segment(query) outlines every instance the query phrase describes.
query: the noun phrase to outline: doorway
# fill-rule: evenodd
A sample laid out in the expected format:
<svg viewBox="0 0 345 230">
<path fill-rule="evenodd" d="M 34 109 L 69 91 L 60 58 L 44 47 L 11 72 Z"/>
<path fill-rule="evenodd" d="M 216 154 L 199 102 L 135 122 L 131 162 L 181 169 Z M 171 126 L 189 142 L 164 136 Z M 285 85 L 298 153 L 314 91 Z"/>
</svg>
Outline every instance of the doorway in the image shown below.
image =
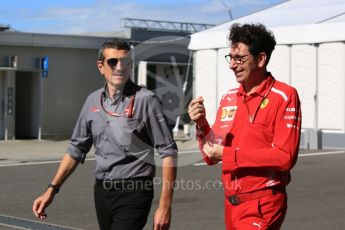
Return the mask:
<svg viewBox="0 0 345 230">
<path fill-rule="evenodd" d="M 41 96 L 40 77 L 39 72 L 32 72 L 16 71 L 15 98 L 16 101 L 15 106 L 15 139 L 35 139 L 39 138 L 40 117 L 41 117 L 40 111 L 41 101 L 40 94 Z"/>
</svg>

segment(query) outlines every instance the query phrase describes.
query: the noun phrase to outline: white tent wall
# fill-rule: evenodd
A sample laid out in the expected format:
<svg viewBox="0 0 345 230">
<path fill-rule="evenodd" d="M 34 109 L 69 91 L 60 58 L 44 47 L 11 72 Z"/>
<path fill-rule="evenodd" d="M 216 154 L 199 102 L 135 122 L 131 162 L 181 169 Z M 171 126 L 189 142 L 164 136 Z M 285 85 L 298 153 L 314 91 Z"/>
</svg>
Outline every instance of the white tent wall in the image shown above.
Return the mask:
<svg viewBox="0 0 345 230">
<path fill-rule="evenodd" d="M 273 53 L 269 64 L 268 69 L 276 79 L 291 85 L 296 88 L 299 94 L 302 106 L 302 133 L 301 148 L 320 148 L 321 143 L 328 147 L 335 146 L 328 144 L 328 138 L 320 139 L 321 131 L 324 133 L 340 133 L 344 135 L 339 138 L 345 138 L 345 108 L 345 43 L 341 42 L 329 42 L 331 43 L 311 44 L 297 44 L 277 45 Z M 213 124 L 221 97 L 230 89 L 238 87 L 238 84 L 224 57 L 228 52 L 230 48 L 225 48 L 215 49 L 199 50 L 194 52 L 195 58 L 194 72 L 196 96 L 200 96 L 204 97 L 207 114 L 207 118 L 210 124 Z"/>
<path fill-rule="evenodd" d="M 279 45 L 274 51 L 269 64 L 268 69 L 273 74 L 276 79 L 292 85 L 298 90 L 303 108 L 303 128 L 310 129 L 315 129 L 315 102 L 314 97 L 316 93 L 316 83 L 315 79 L 316 71 L 316 49 L 314 45 L 295 45 L 291 46 L 285 45 Z M 238 83 L 235 81 L 235 77 L 224 57 L 229 51 L 229 47 L 216 50 L 204 50 L 196 52 L 196 84 L 197 96 L 203 96 L 205 99 L 205 105 L 210 124 L 213 124 L 216 113 L 221 97 L 230 89 L 238 87 Z M 218 60 L 217 67 L 213 63 L 208 63 L 210 60 L 206 57 L 209 55 L 217 50 Z M 210 103 L 215 101 L 210 97 L 212 97 L 216 98 L 216 108 L 214 111 L 215 105 Z M 200 58 L 205 55 L 203 59 L 207 62 L 203 63 Z M 216 87 L 211 88 L 211 87 L 216 82 Z"/>
<path fill-rule="evenodd" d="M 317 76 L 317 48 L 313 45 L 305 44 L 307 45 L 295 45 L 291 46 L 291 80 L 290 84 L 296 88 L 299 94 L 300 99 L 302 107 L 302 125 L 303 129 L 317 129 L 316 124 L 315 116 L 316 108 L 315 97 L 317 93 L 317 82 L 315 77 Z"/>
<path fill-rule="evenodd" d="M 345 120 L 344 122 L 345 115 L 345 105 L 344 101 L 345 95 L 345 46 L 344 42 L 340 42 L 336 43 L 328 43 L 320 44 L 319 48 L 318 83 L 319 88 L 318 93 L 319 106 L 318 107 L 318 127 L 322 132 L 322 147 L 326 149 L 338 149 L 340 148 L 345 149 Z"/>
<path fill-rule="evenodd" d="M 290 84 L 291 83 L 290 76 L 291 75 L 290 70 L 290 64 L 291 66 L 290 60 L 290 56 L 291 46 L 283 45 L 277 45 L 274 51 L 273 52 L 267 68 L 274 76 L 277 80 Z"/>
<path fill-rule="evenodd" d="M 207 120 L 212 124 L 215 119 L 215 112 L 217 108 L 217 85 L 218 87 L 217 80 L 218 77 L 217 72 L 217 63 L 218 63 L 217 59 L 218 55 L 217 50 L 200 50 L 194 54 L 194 72 L 195 96 L 197 97 L 202 96 L 204 99 L 204 104 L 206 108 L 207 112 L 206 117 L 207 115 Z"/>
<path fill-rule="evenodd" d="M 320 44 L 319 49 L 319 66 L 318 73 L 319 77 L 318 84 L 319 88 L 318 93 L 319 106 L 318 107 L 318 128 L 327 132 L 336 132 L 345 133 L 345 120 L 344 122 L 345 114 L 344 108 L 345 102 L 345 45 L 342 41 L 337 43 L 328 43 Z"/>
<path fill-rule="evenodd" d="M 218 78 L 217 82 L 218 86 L 217 97 L 217 101 L 218 103 L 222 95 L 226 93 L 230 88 L 232 88 L 231 84 L 233 84 L 233 77 L 234 77 L 232 72 L 229 68 L 229 65 L 226 61 L 224 56 L 228 54 L 230 49 L 226 48 L 224 49 L 219 49 L 217 53 L 218 53 L 218 59 L 217 68 L 218 76 L 225 76 L 223 77 Z M 233 86 L 237 88 L 237 85 Z"/>
<path fill-rule="evenodd" d="M 194 59 L 196 60 L 194 64 L 195 72 L 194 70 L 195 78 L 195 89 L 196 87 L 195 95 L 196 97 L 201 96 L 205 99 L 204 103 L 207 111 L 207 118 L 211 126 L 215 120 L 216 114 L 221 97 L 230 89 L 238 87 L 238 83 L 234 80 L 235 78 L 233 72 L 229 69 L 229 65 L 226 61 L 224 56 L 229 53 L 229 48 L 223 48 L 225 49 L 213 50 L 202 50 L 195 53 Z"/>
<path fill-rule="evenodd" d="M 198 75 L 208 62 L 197 60 L 193 61 L 198 64 L 194 66 L 196 91 L 208 95 L 208 99 L 218 103 L 222 94 L 236 85 L 235 78 L 228 68 L 228 64 L 223 62 L 223 56 L 229 48 L 227 38 L 230 26 L 236 23 L 262 23 L 272 31 L 276 39 L 277 43 L 269 64 L 268 69 L 276 79 L 292 85 L 298 90 L 302 105 L 302 126 L 301 147 L 310 148 L 340 148 L 345 149 L 345 35 L 344 31 L 345 25 L 345 0 L 289 0 L 274 6 L 211 28 L 191 35 L 190 49 L 194 51 L 196 57 L 204 50 L 217 52 L 218 60 L 213 66 L 206 67 L 214 78 L 208 80 Z M 206 103 L 207 114 L 213 124 L 216 111 L 214 104 Z M 205 87 L 198 90 L 200 80 Z M 218 83 L 215 87 L 212 82 L 215 78 Z"/>
<path fill-rule="evenodd" d="M 235 81 L 235 77 L 233 72 L 229 67 L 229 65 L 225 59 L 225 55 L 229 54 L 229 48 L 218 49 L 218 74 L 217 79 L 218 83 L 217 96 L 217 110 L 222 96 L 230 89 L 237 88 L 239 84 Z M 213 120 L 212 123 L 214 122 Z"/>
</svg>

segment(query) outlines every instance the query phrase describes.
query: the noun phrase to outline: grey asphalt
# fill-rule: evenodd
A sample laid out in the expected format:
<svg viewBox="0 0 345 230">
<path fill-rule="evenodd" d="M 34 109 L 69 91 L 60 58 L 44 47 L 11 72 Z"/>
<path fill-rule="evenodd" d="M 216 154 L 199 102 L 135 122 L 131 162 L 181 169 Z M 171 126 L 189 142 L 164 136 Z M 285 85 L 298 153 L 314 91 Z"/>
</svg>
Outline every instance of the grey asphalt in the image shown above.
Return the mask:
<svg viewBox="0 0 345 230">
<path fill-rule="evenodd" d="M 60 160 L 65 152 L 69 142 L 68 140 L 59 141 L 43 140 L 12 140 L 10 141 L 0 141 L 0 165 L 32 162 L 45 161 Z M 177 141 L 179 150 L 184 151 L 192 150 L 197 148 L 197 142 L 192 140 L 182 140 Z M 91 149 L 87 157 L 92 159 L 93 155 L 93 149 Z"/>
<path fill-rule="evenodd" d="M 0 229 L 35 229 L 36 224 L 45 223 L 43 229 L 98 229 L 93 202 L 93 186 L 94 180 L 92 172 L 95 163 L 92 159 L 92 153 L 84 165 L 79 166 L 72 176 L 66 182 L 52 204 L 47 211 L 48 218 L 45 222 L 35 220 L 31 210 L 32 203 L 36 196 L 43 192 L 54 174 L 68 142 L 64 141 L 12 141 L 8 142 L 0 142 L 0 179 L 1 183 L 0 204 Z M 345 185 L 343 177 L 345 173 L 345 151 L 318 151 L 316 156 L 313 151 L 301 151 L 297 164 L 292 171 L 292 182 L 288 185 L 289 202 L 288 213 L 282 229 L 340 229 L 345 229 L 345 195 Z M 196 150 L 197 146 L 195 141 L 178 143 L 181 153 L 180 157 L 181 165 L 178 170 L 177 188 L 174 195 L 173 214 L 171 229 L 175 230 L 194 229 L 202 230 L 217 229 L 224 229 L 223 206 L 223 194 L 220 184 L 220 175 L 221 165 L 211 167 L 196 163 L 201 162 L 199 154 Z M 154 211 L 158 203 L 160 184 L 160 180 L 157 179 L 155 197 L 148 222 L 145 230 L 151 229 Z M 156 178 L 160 178 L 160 168 L 158 167 Z M 8 224 L 10 218 L 15 224 Z"/>
</svg>

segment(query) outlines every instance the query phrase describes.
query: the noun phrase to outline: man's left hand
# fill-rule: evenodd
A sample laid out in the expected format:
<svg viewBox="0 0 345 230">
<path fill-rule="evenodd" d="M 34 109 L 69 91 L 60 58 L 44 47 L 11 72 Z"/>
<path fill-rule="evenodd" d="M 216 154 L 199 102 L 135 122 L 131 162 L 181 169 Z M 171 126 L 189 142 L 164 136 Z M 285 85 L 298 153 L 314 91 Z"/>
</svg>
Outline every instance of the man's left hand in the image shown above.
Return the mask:
<svg viewBox="0 0 345 230">
<path fill-rule="evenodd" d="M 168 208 L 164 207 L 160 207 L 156 210 L 154 218 L 154 224 L 153 229 L 156 230 L 167 230 L 170 228 L 171 218 L 171 207 Z"/>
<path fill-rule="evenodd" d="M 208 157 L 209 157 L 211 161 L 217 162 L 222 160 L 222 158 L 224 146 L 221 145 L 208 142 L 207 141 L 204 145 L 203 150 Z"/>
</svg>

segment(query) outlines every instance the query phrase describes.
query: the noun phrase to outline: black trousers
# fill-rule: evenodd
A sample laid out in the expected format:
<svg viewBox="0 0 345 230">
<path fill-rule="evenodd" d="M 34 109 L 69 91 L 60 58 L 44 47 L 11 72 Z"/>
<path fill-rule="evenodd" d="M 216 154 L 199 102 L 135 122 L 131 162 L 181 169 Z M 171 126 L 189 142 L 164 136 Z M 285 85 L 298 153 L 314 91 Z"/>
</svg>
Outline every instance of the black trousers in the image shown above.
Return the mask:
<svg viewBox="0 0 345 230">
<path fill-rule="evenodd" d="M 142 230 L 147 222 L 147 218 L 149 214 L 154 193 L 152 179 L 151 180 L 151 186 L 145 178 L 145 185 L 141 183 L 132 184 L 130 180 L 123 183 L 113 182 L 108 181 L 106 182 L 97 180 L 94 187 L 94 195 L 96 212 L 100 230 Z"/>
</svg>

